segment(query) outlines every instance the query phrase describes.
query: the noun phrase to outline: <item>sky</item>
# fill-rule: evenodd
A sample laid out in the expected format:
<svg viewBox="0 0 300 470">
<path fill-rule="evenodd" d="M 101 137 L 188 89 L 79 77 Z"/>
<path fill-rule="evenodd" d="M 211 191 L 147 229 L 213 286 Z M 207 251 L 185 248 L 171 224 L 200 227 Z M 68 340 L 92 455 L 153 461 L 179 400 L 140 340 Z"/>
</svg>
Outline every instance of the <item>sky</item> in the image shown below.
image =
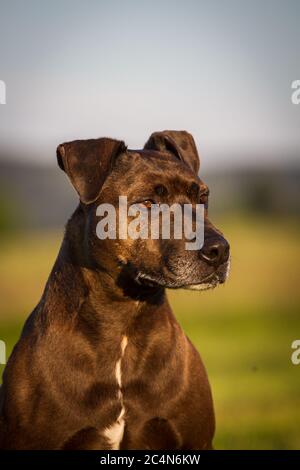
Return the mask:
<svg viewBox="0 0 300 470">
<path fill-rule="evenodd" d="M 300 0 L 223 0 L 148 1 L 120 0 L 25 0 L 0 0 L 0 80 L 5 81 L 7 93 L 5 105 L 0 105 L 0 156 L 13 155 L 20 159 L 31 159 L 41 162 L 48 162 L 54 159 L 56 146 L 61 142 L 77 139 L 107 136 L 123 139 L 130 148 L 141 148 L 152 132 L 167 129 L 185 129 L 193 134 L 200 152 L 207 164 L 213 166 L 242 163 L 252 155 L 259 155 L 259 160 L 276 164 L 292 155 L 300 155 L 300 105 L 291 104 L 292 82 L 300 77 Z"/>
</svg>

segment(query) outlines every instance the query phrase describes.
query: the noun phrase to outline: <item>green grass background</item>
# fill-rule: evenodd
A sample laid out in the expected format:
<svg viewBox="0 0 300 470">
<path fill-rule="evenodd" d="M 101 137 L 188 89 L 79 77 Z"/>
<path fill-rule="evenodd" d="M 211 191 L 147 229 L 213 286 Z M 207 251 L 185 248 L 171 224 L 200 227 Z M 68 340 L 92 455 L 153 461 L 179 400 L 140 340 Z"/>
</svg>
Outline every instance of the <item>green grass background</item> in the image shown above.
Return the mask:
<svg viewBox="0 0 300 470">
<path fill-rule="evenodd" d="M 299 244 L 300 225 L 294 219 L 255 219 L 244 215 L 215 220 L 216 225 L 222 228 L 232 246 L 232 269 L 228 283 L 210 292 L 169 291 L 169 298 L 179 321 L 200 352 L 207 368 L 213 392 L 217 424 L 215 447 L 223 449 L 300 449 L 300 367 L 291 363 L 291 341 L 300 338 L 300 299 L 299 276 L 300 249 Z M 45 283 L 58 251 L 62 233 L 21 233 L 1 239 L 0 288 L 0 338 L 6 342 L 8 355 L 17 340 L 24 320 L 39 300 Z M 4 366 L 0 366 L 1 374 Z"/>
</svg>

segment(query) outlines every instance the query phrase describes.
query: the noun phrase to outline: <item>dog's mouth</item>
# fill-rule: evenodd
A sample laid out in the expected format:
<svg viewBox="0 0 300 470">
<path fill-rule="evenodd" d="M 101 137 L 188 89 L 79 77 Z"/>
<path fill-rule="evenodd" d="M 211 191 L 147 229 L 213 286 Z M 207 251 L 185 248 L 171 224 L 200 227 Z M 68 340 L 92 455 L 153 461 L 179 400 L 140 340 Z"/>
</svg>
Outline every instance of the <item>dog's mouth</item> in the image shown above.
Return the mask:
<svg viewBox="0 0 300 470">
<path fill-rule="evenodd" d="M 229 275 L 230 269 L 230 260 L 227 261 L 227 262 L 223 264 L 214 272 L 200 281 L 200 283 L 192 283 L 187 285 L 183 287 L 184 289 L 195 290 L 205 290 L 212 289 L 216 287 L 221 284 L 225 283 Z"/>
<path fill-rule="evenodd" d="M 219 276 L 217 272 L 216 272 L 208 276 L 202 280 L 201 281 L 200 283 L 196 283 L 188 284 L 182 287 L 183 288 L 187 290 L 198 290 L 196 291 L 212 289 L 225 282 L 222 277 Z"/>
<path fill-rule="evenodd" d="M 212 273 L 206 276 L 201 279 L 194 282 L 190 282 L 184 281 L 182 282 L 178 279 L 165 279 L 165 277 L 159 274 L 148 273 L 139 271 L 135 276 L 135 280 L 138 284 L 149 287 L 162 287 L 174 289 L 178 289 L 180 288 L 190 290 L 205 290 L 212 289 L 216 287 L 221 284 L 225 283 L 229 275 L 230 267 L 230 260 L 219 267 Z"/>
</svg>

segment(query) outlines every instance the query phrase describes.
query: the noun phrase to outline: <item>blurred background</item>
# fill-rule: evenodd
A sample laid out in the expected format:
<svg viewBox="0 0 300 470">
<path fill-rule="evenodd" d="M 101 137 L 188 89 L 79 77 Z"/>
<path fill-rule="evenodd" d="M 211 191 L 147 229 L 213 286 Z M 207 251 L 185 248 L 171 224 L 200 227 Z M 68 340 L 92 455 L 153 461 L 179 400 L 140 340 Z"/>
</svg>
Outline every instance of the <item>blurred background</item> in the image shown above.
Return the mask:
<svg viewBox="0 0 300 470">
<path fill-rule="evenodd" d="M 291 341 L 300 338 L 299 242 L 300 226 L 300 107 L 291 103 L 291 83 L 300 77 L 300 4 L 297 0 L 211 1 L 148 1 L 54 0 L 50 2 L 34 0 L 0 0 L 0 79 L 6 83 L 6 105 L 0 105 L 0 339 L 6 342 L 8 355 L 17 340 L 24 321 L 39 300 L 62 239 L 64 225 L 78 201 L 66 177 L 56 166 L 55 148 L 59 143 L 74 139 L 107 136 L 124 139 L 130 148 L 141 148 L 151 132 L 166 129 L 185 129 L 193 134 L 201 155 L 201 177 L 211 186 L 210 212 L 213 222 L 224 231 L 232 247 L 232 271 L 227 284 L 212 291 L 197 293 L 170 290 L 169 297 L 178 319 L 202 355 L 211 381 L 217 418 L 215 447 L 223 449 L 300 449 L 300 367 L 291 363 Z"/>
</svg>

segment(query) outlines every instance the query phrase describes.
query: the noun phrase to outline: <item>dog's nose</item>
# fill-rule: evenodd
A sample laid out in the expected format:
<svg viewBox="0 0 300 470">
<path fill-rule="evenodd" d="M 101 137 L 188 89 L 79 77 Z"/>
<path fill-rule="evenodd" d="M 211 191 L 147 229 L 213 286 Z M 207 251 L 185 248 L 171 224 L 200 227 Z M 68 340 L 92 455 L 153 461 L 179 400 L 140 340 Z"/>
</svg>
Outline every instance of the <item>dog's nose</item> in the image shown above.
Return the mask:
<svg viewBox="0 0 300 470">
<path fill-rule="evenodd" d="M 214 266 L 219 266 L 224 263 L 228 260 L 229 256 L 230 247 L 228 242 L 224 238 L 220 236 L 221 237 L 213 237 L 206 240 L 203 247 L 200 252 L 200 258 L 204 260 L 207 263 Z"/>
</svg>

